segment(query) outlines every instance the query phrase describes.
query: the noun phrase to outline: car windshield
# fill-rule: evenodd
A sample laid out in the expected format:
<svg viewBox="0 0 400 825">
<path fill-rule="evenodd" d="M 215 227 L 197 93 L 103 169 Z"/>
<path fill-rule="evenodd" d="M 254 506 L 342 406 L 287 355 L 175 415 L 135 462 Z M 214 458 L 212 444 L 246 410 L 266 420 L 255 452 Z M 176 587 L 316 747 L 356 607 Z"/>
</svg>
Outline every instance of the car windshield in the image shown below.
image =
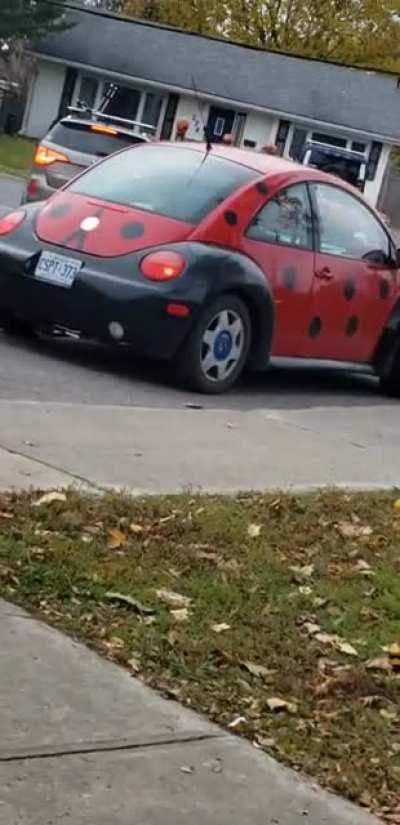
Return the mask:
<svg viewBox="0 0 400 825">
<path fill-rule="evenodd" d="M 119 132 L 117 128 L 111 127 L 111 131 L 103 132 L 97 130 L 102 128 L 102 124 L 84 124 L 75 122 L 61 121 L 54 126 L 46 136 L 46 140 L 50 142 L 66 149 L 92 155 L 98 157 L 104 157 L 135 144 L 144 142 L 139 136 L 131 135 L 121 132 Z"/>
<path fill-rule="evenodd" d="M 149 211 L 195 225 L 237 189 L 259 177 L 256 171 L 226 159 L 182 147 L 146 145 L 114 156 L 95 168 L 88 171 L 69 187 L 70 191 L 112 202 Z"/>
</svg>

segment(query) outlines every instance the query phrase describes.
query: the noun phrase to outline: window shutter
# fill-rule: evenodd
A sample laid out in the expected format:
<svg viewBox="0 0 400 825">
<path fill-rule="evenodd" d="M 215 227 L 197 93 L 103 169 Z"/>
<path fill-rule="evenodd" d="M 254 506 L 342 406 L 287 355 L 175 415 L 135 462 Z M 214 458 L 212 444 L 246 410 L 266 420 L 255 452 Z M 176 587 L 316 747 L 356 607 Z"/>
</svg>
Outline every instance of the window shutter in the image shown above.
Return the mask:
<svg viewBox="0 0 400 825">
<path fill-rule="evenodd" d="M 169 96 L 166 111 L 162 128 L 161 133 L 161 140 L 169 140 L 171 137 L 173 129 L 173 126 L 179 102 L 179 95 L 172 93 Z"/>
<path fill-rule="evenodd" d="M 276 145 L 279 155 L 283 155 L 288 134 L 290 126 L 290 121 L 286 120 L 280 120 L 279 125 L 276 141 Z"/>
<path fill-rule="evenodd" d="M 373 142 L 371 148 L 369 159 L 367 166 L 366 175 L 367 180 L 371 181 L 375 178 L 378 165 L 381 155 L 383 147 L 383 144 L 379 142 Z"/>
<path fill-rule="evenodd" d="M 295 128 L 293 133 L 293 137 L 289 153 L 290 156 L 293 160 L 301 162 L 306 141 L 307 135 L 307 130 L 300 128 Z"/>
</svg>

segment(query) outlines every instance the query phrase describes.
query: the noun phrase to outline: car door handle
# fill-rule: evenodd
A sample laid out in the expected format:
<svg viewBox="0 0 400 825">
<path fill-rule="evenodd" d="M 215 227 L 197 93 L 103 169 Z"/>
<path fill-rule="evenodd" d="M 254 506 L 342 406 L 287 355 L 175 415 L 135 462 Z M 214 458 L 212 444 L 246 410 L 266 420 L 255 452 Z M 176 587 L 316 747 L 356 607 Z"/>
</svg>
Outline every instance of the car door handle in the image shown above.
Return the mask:
<svg viewBox="0 0 400 825">
<path fill-rule="evenodd" d="M 332 279 L 333 278 L 333 274 L 329 267 L 327 267 L 327 266 L 315 271 L 315 277 L 321 280 L 325 280 L 328 281 Z"/>
</svg>

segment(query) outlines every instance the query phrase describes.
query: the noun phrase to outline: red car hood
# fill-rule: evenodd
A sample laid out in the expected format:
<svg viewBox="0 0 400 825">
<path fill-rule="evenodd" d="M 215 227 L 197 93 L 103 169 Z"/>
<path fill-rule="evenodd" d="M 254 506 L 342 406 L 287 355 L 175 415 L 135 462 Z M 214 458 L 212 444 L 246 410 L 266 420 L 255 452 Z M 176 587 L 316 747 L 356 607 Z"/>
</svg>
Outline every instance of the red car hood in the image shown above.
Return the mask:
<svg viewBox="0 0 400 825">
<path fill-rule="evenodd" d="M 193 227 L 189 224 L 138 209 L 110 203 L 73 193 L 61 192 L 51 198 L 38 214 L 36 222 L 36 234 L 40 240 L 66 248 L 101 257 L 112 257 L 126 254 L 155 245 L 185 240 L 193 232 Z"/>
</svg>

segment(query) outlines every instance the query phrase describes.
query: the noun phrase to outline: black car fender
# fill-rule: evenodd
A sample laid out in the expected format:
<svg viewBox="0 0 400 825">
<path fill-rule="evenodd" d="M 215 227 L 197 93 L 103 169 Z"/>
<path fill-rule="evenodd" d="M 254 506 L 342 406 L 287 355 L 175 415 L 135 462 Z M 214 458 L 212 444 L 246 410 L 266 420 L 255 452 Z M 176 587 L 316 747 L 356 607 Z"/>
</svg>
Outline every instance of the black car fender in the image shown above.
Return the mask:
<svg viewBox="0 0 400 825">
<path fill-rule="evenodd" d="M 184 254 L 188 262 L 188 266 L 180 285 L 184 290 L 187 286 L 190 294 L 197 297 L 198 307 L 197 316 L 199 317 L 203 309 L 224 293 L 234 294 L 242 299 L 249 310 L 252 326 L 252 340 L 248 365 L 253 369 L 265 369 L 268 365 L 274 330 L 274 302 L 271 288 L 266 275 L 252 259 L 238 251 L 212 245 L 197 243 L 184 243 L 171 247 Z"/>
<path fill-rule="evenodd" d="M 395 305 L 386 323 L 374 354 L 374 367 L 377 373 L 380 377 L 385 378 L 389 376 L 392 370 L 395 361 L 400 353 L 400 298 Z"/>
</svg>

